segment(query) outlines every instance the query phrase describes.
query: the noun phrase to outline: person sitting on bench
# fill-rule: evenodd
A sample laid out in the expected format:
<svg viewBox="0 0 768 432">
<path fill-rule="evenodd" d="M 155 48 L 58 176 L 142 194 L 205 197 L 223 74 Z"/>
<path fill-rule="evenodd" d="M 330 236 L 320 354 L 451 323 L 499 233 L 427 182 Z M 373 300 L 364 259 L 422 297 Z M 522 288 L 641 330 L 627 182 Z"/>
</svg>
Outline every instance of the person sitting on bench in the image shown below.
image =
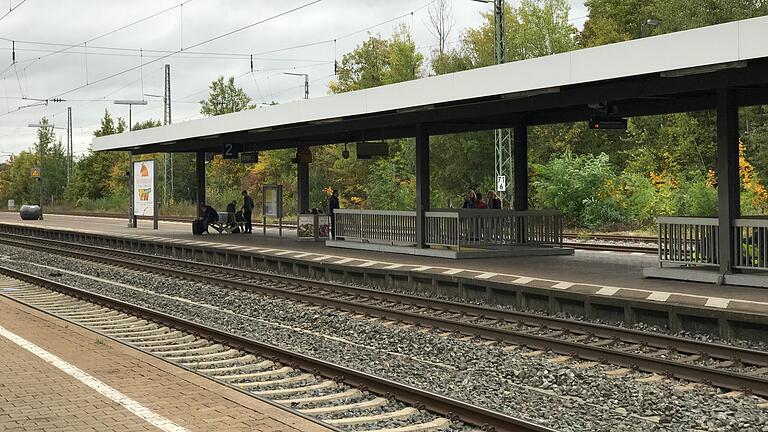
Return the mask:
<svg viewBox="0 0 768 432">
<path fill-rule="evenodd" d="M 226 208 L 227 216 L 227 225 L 229 225 L 234 226 L 234 225 L 236 221 L 235 217 L 236 209 L 236 201 L 233 201 L 228 204 Z"/>
<path fill-rule="evenodd" d="M 205 227 L 203 231 L 205 233 L 209 233 L 208 228 L 211 224 L 218 222 L 219 218 L 218 212 L 211 206 L 205 204 L 201 204 L 201 213 L 204 221 Z"/>
</svg>

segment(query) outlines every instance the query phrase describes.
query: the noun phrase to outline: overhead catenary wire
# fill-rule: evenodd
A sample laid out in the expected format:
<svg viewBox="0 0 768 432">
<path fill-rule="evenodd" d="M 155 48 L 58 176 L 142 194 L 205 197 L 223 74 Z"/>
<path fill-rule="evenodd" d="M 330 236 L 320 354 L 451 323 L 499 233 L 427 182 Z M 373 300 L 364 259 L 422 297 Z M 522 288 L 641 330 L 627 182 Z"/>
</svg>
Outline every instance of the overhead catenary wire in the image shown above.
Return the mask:
<svg viewBox="0 0 768 432">
<path fill-rule="evenodd" d="M 248 59 L 252 57 L 250 54 L 203 52 L 184 51 L 176 54 L 176 59 L 192 59 L 233 60 Z M 174 52 L 167 50 L 143 50 L 143 54 L 137 50 L 134 54 L 132 49 L 115 49 L 119 52 L 94 52 L 92 46 L 89 46 L 88 56 L 134 57 L 158 58 L 162 55 L 148 55 L 147 53 L 155 53 L 160 52 L 167 53 Z M 292 58 L 262 57 L 253 57 L 253 60 L 264 61 L 314 62 L 323 61 L 318 59 Z M 36 48 L 29 48 L 21 50 L 16 50 L 23 52 L 48 53 L 56 51 Z M 76 50 L 71 50 L 61 54 L 68 55 L 84 55 L 86 51 Z M 18 60 L 16 63 L 31 62 L 42 57 Z M 0 47 L 0 51 L 7 51 L 9 48 Z M 127 53 L 123 51 L 129 51 L 132 53 Z"/>
<path fill-rule="evenodd" d="M 0 16 L 0 21 L 1 21 L 7 17 L 9 15 L 15 10 L 27 1 L 25 0 L 23 0 L 15 6 L 11 6 L 9 9 L 9 11 L 4 14 L 5 15 Z"/>
<path fill-rule="evenodd" d="M 44 43 L 44 45 L 50 45 L 63 46 L 64 48 L 50 53 L 39 58 L 36 61 L 40 60 L 68 51 L 68 50 L 82 46 L 86 47 L 87 52 L 87 44 L 115 33 L 136 25 L 163 14 L 194 0 L 186 0 L 180 4 L 164 9 L 142 18 L 109 31 L 90 38 L 82 42 L 75 44 L 53 43 Z M 19 41 L 23 43 L 34 44 L 36 42 L 29 41 Z M 8 40 L 8 38 L 0 37 L 3 40 Z"/>
<path fill-rule="evenodd" d="M 336 45 L 338 39 L 348 38 L 394 21 L 400 20 L 428 7 L 435 2 L 432 0 L 417 8 L 409 12 L 397 16 L 336 37 L 332 39 L 270 50 L 263 53 L 221 53 L 217 52 L 194 51 L 191 49 L 209 42 L 229 35 L 257 25 L 262 21 L 248 25 L 198 43 L 188 47 L 182 47 L 183 52 L 180 50 L 175 51 L 163 50 L 139 49 L 139 56 L 146 55 L 146 52 L 151 52 L 167 54 L 153 57 L 153 61 L 143 64 L 145 65 L 175 55 L 179 58 L 194 57 L 200 53 L 199 57 L 206 57 L 247 56 L 249 60 L 253 54 L 255 60 L 272 60 L 262 57 L 264 53 L 273 52 L 283 52 L 292 50 L 304 46 L 309 46 L 332 41 Z M 91 45 L 87 47 L 89 55 L 100 55 L 111 54 L 102 52 L 96 53 L 93 51 L 118 50 L 124 52 L 138 50 L 134 48 L 93 46 Z M 132 67 L 125 70 L 94 81 L 89 80 L 87 84 L 90 86 L 107 80 L 113 77 L 121 75 L 137 68 L 138 67 Z M 102 100 L 107 101 L 107 96 L 100 99 L 77 99 L 89 102 L 86 103 L 97 102 Z M 293 12 L 291 11 L 319 2 L 318 0 L 288 11 L 282 14 Z M 336 48 L 334 47 L 334 65 L 335 73 L 337 71 Z M 63 95 L 80 89 L 87 86 L 78 86 L 77 88 L 58 95 Z M 50 44 L 46 42 L 28 41 L 22 41 L 23 43 Z M 259 88 L 255 74 L 251 73 L 252 78 L 257 88 Z M 296 59 L 273 59 L 276 61 L 299 61 Z M 73 49 L 71 44 L 58 44 L 63 47 Z M 271 89 L 271 85 L 269 77 L 260 79 L 266 79 L 268 88 Z M 315 59 L 303 59 L 299 60 L 310 62 Z M 281 14 L 274 17 L 267 18 L 267 20 L 275 18 Z M 283 90 L 277 92 L 278 94 L 283 93 Z M 180 12 L 184 9 L 180 6 Z M 59 43 L 53 43 L 50 45 L 55 45 Z M 255 65 L 254 66 L 254 72 L 256 72 Z M 274 94 L 270 89 L 270 94 Z M 313 64 L 312 67 L 317 66 Z"/>
<path fill-rule="evenodd" d="M 284 16 L 318 3 L 324 0 L 313 0 L 293 8 L 268 17 L 253 23 L 194 44 L 185 49 L 195 48 L 211 42 L 236 33 Z M 60 93 L 53 97 L 60 97 L 86 87 L 91 84 L 99 83 L 135 70 L 139 67 L 134 66 L 96 80 Z M 146 64 L 150 64 L 169 57 L 182 51 L 178 50 L 154 59 Z"/>
<path fill-rule="evenodd" d="M 256 53 L 214 52 L 207 52 L 191 51 L 192 48 L 212 41 L 238 31 L 242 31 L 245 27 L 240 29 L 234 30 L 228 34 L 218 36 L 189 47 L 184 47 L 178 50 L 146 49 L 141 48 L 88 45 L 88 55 L 95 55 L 94 50 L 122 51 L 133 52 L 138 56 L 140 52 L 158 54 L 193 55 L 236 57 L 250 58 L 252 56 L 257 60 L 262 60 L 261 55 L 294 50 L 300 48 L 322 44 L 333 43 L 335 45 L 338 40 L 345 39 L 412 15 L 413 14 L 430 6 L 436 0 L 432 0 L 424 5 L 409 12 L 400 15 L 330 39 L 326 39 L 292 46 L 278 48 L 267 51 Z M 58 42 L 51 42 L 27 40 L 14 40 L 21 44 L 51 46 L 63 46 L 69 49 L 76 48 L 83 44 L 70 44 Z M 0 36 L 0 40 L 12 42 L 12 39 Z M 66 51 L 66 49 L 53 51 L 52 53 L 57 53 Z M 90 43 L 98 38 L 93 38 L 86 42 Z M 251 27 L 260 23 L 255 23 L 250 25 Z M 33 51 L 31 48 L 24 51 Z M 41 52 L 48 52 L 44 50 L 38 50 Z"/>
</svg>

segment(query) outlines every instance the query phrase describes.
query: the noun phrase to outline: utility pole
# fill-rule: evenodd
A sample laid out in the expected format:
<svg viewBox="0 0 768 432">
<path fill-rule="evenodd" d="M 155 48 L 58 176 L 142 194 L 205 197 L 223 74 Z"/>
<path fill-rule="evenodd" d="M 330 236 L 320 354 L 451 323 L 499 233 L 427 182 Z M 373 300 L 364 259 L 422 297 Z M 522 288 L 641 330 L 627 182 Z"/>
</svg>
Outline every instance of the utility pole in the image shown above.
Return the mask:
<svg viewBox="0 0 768 432">
<path fill-rule="evenodd" d="M 52 138 L 53 131 L 56 127 L 52 124 L 44 123 L 37 123 L 35 124 L 29 124 L 28 126 L 42 131 L 44 130 L 46 134 L 51 133 L 48 135 L 41 133 L 38 140 L 39 150 L 39 157 L 40 161 L 38 182 L 39 184 L 39 207 L 40 209 L 39 220 L 43 220 L 43 202 L 45 194 L 44 179 L 46 178 L 47 174 L 44 164 L 44 157 L 46 149 L 46 141 Z"/>
<path fill-rule="evenodd" d="M 70 106 L 67 109 L 68 114 L 67 119 L 67 183 L 69 183 L 70 179 L 74 173 L 73 172 L 74 165 L 73 164 L 73 158 L 72 119 L 72 111 Z"/>
<path fill-rule="evenodd" d="M 172 199 L 174 191 L 173 172 L 173 153 L 167 153 L 164 159 L 164 198 L 163 200 L 166 205 L 168 204 L 168 195 Z M 164 125 L 168 125 L 172 124 L 171 109 L 171 87 L 170 64 L 165 64 L 165 83 L 163 103 L 164 103 Z"/>
</svg>

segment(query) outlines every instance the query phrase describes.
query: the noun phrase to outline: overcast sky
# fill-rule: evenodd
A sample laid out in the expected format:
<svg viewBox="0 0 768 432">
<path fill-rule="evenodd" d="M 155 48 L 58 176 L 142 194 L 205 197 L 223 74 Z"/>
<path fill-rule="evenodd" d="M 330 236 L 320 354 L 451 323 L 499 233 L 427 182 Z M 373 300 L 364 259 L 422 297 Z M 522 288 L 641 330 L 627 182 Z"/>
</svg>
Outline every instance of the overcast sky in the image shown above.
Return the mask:
<svg viewBox="0 0 768 432">
<path fill-rule="evenodd" d="M 209 83 L 219 75 L 238 77 L 236 82 L 257 102 L 287 102 L 303 97 L 303 78 L 282 74 L 288 71 L 310 74 L 310 96 L 315 97 L 327 94 L 327 84 L 333 75 L 333 61 L 365 40 L 369 33 L 387 37 L 400 22 L 410 26 L 418 48 L 427 55 L 436 41 L 426 28 L 428 0 L 323 0 L 294 12 L 273 19 L 269 18 L 306 4 L 313 0 L 253 1 L 227 0 L 134 0 L 130 2 L 71 0 L 12 0 L 13 10 L 0 21 L 0 98 L 0 160 L 32 146 L 35 140 L 35 129 L 26 126 L 45 116 L 58 127 L 66 128 L 66 106 L 72 106 L 74 147 L 76 156 L 86 152 L 106 107 L 115 116 L 128 117 L 128 107 L 112 104 L 115 99 L 146 99 L 149 105 L 133 107 L 133 122 L 163 118 L 162 99 L 146 95 L 163 95 L 163 64 L 171 64 L 173 122 L 200 118 L 198 101 L 206 97 Z M 451 0 L 455 21 L 451 39 L 459 38 L 464 29 L 481 25 L 481 12 L 489 9 L 490 5 L 468 0 Z M 581 29 L 586 11 L 582 0 L 570 0 L 572 23 Z M 17 109 L 21 106 L 38 104 L 34 99 L 49 99 L 60 96 L 68 102 Z M 268 20 L 247 29 L 198 46 L 193 45 L 262 20 Z M 124 29 L 119 28 L 167 9 L 171 10 Z M 16 41 L 16 64 L 12 66 L 12 43 Z M 254 72 L 250 73 L 250 54 L 254 56 Z M 64 129 L 55 131 L 65 140 Z M 187 53 L 170 54 L 183 48 Z M 302 48 L 286 49 L 306 44 L 313 44 Z M 8 11 L 0 8 L 0 17 Z"/>
</svg>

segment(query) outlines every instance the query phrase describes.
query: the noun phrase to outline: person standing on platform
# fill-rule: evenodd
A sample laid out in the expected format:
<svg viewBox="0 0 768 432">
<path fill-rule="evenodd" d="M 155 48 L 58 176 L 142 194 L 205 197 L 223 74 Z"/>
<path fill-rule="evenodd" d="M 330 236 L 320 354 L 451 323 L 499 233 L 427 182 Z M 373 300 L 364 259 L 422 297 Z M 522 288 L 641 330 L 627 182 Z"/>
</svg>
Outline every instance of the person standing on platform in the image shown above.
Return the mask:
<svg viewBox="0 0 768 432">
<path fill-rule="evenodd" d="M 462 208 L 475 208 L 476 198 L 475 192 L 474 191 L 470 189 L 467 194 L 464 201 Z"/>
<path fill-rule="evenodd" d="M 488 208 L 487 204 L 486 203 L 483 199 L 482 197 L 482 193 L 478 192 L 476 195 L 475 205 L 474 208 L 480 209 L 484 209 Z"/>
<path fill-rule="evenodd" d="M 487 204 L 488 208 L 493 209 L 502 209 L 502 204 L 501 200 L 496 194 L 494 191 L 489 191 L 488 194 L 488 202 Z"/>
<path fill-rule="evenodd" d="M 252 233 L 252 213 L 254 208 L 254 204 L 253 199 L 249 196 L 247 191 L 243 190 L 241 193 L 243 197 L 243 217 L 245 225 L 244 233 Z"/>
<path fill-rule="evenodd" d="M 330 216 L 331 222 L 331 231 L 332 239 L 335 240 L 336 236 L 335 216 L 334 211 L 340 208 L 339 198 L 338 195 L 339 193 L 337 189 L 334 189 L 331 196 L 329 197 L 328 204 L 328 212 Z"/>
</svg>

